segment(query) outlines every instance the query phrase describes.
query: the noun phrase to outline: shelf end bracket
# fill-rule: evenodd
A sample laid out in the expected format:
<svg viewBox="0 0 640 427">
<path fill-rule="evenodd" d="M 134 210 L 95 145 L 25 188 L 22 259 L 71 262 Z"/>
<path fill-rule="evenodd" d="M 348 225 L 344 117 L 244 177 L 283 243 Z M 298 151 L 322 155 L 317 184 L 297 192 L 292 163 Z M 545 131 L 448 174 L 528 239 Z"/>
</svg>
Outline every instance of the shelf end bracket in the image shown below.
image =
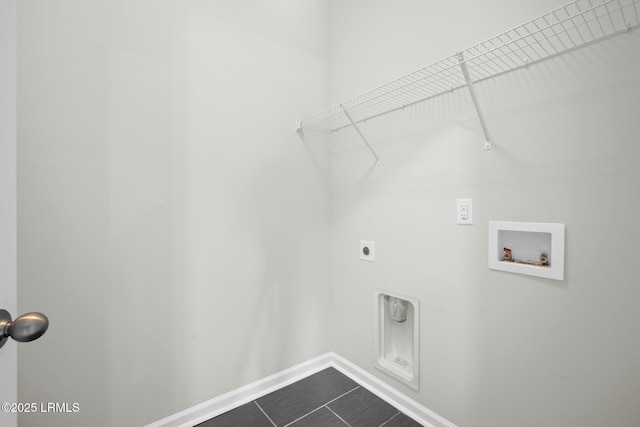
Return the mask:
<svg viewBox="0 0 640 427">
<path fill-rule="evenodd" d="M 489 151 L 492 147 L 492 141 L 490 137 L 488 129 L 481 109 L 474 90 L 473 83 L 469 74 L 465 59 L 463 52 L 458 52 L 458 59 L 465 81 L 471 97 L 479 119 L 481 124 L 485 139 L 484 149 Z"/>
<path fill-rule="evenodd" d="M 295 131 L 303 143 L 307 144 L 307 141 L 305 140 L 305 136 L 302 124 L 302 120 L 296 119 L 295 122 Z"/>
</svg>

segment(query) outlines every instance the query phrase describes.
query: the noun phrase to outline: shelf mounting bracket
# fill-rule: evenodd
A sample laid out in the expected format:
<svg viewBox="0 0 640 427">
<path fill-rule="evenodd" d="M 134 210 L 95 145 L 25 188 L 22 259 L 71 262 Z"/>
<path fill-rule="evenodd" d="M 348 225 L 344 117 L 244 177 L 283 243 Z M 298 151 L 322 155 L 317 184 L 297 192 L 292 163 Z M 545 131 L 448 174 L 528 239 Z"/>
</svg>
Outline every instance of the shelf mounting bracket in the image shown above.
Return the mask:
<svg viewBox="0 0 640 427">
<path fill-rule="evenodd" d="M 367 147 L 376 160 L 376 166 L 380 166 L 380 159 L 376 152 L 373 149 L 352 118 L 348 112 L 347 109 L 346 110 L 342 104 L 339 106 L 343 109 L 342 110 Z"/>
<path fill-rule="evenodd" d="M 485 120 L 474 90 L 473 83 L 469 74 L 465 59 L 463 52 L 458 52 L 458 59 L 463 75 L 471 97 L 479 119 L 481 124 L 485 139 L 484 149 L 489 151 L 492 147 L 492 143 Z"/>
</svg>

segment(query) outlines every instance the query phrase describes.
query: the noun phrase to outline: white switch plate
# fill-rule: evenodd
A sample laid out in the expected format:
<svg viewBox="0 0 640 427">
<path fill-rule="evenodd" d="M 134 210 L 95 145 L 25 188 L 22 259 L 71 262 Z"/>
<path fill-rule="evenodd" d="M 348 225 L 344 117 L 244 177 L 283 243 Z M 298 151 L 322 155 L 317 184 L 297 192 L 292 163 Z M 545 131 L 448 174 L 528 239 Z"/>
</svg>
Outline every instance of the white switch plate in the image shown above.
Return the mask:
<svg viewBox="0 0 640 427">
<path fill-rule="evenodd" d="M 372 262 L 375 261 L 375 241 L 368 241 L 360 240 L 360 259 L 363 260 Z"/>
<path fill-rule="evenodd" d="M 457 224 L 467 225 L 468 224 L 473 224 L 473 220 L 472 199 L 457 199 L 457 209 L 456 213 L 457 217 Z"/>
</svg>

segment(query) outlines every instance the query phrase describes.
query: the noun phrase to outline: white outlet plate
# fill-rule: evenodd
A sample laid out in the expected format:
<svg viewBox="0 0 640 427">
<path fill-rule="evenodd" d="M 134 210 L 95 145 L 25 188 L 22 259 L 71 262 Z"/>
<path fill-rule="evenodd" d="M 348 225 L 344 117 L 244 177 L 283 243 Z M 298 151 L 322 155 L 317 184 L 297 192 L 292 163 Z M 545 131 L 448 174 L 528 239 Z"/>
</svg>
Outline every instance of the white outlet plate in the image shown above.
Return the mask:
<svg viewBox="0 0 640 427">
<path fill-rule="evenodd" d="M 457 208 L 456 212 L 457 224 L 468 225 L 473 223 L 473 218 L 472 199 L 457 199 Z"/>
<path fill-rule="evenodd" d="M 360 240 L 360 259 L 365 261 L 369 261 L 371 262 L 375 261 L 375 241 L 368 241 Z"/>
</svg>

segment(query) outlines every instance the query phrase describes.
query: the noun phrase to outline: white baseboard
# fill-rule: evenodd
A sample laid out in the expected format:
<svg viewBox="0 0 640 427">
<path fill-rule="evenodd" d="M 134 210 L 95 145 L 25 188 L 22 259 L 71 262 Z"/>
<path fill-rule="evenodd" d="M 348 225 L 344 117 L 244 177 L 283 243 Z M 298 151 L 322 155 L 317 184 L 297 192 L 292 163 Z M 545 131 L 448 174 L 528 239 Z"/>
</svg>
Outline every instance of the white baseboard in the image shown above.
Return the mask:
<svg viewBox="0 0 640 427">
<path fill-rule="evenodd" d="M 455 425 L 399 392 L 374 376 L 333 352 L 330 352 L 282 371 L 260 380 L 237 389 L 148 425 L 144 427 L 191 427 L 258 398 L 320 371 L 328 367 L 333 367 L 376 395 L 389 403 L 408 416 L 427 427 L 456 427 Z"/>
<path fill-rule="evenodd" d="M 329 353 L 331 356 L 332 366 L 356 382 L 416 421 L 427 427 L 456 427 L 455 425 L 412 399 L 401 393 L 373 375 L 338 355 L 334 353 Z"/>
<path fill-rule="evenodd" d="M 328 353 L 274 374 L 270 376 L 249 384 L 187 409 L 146 426 L 144 427 L 191 427 L 272 392 L 331 366 L 331 357 Z"/>
</svg>

